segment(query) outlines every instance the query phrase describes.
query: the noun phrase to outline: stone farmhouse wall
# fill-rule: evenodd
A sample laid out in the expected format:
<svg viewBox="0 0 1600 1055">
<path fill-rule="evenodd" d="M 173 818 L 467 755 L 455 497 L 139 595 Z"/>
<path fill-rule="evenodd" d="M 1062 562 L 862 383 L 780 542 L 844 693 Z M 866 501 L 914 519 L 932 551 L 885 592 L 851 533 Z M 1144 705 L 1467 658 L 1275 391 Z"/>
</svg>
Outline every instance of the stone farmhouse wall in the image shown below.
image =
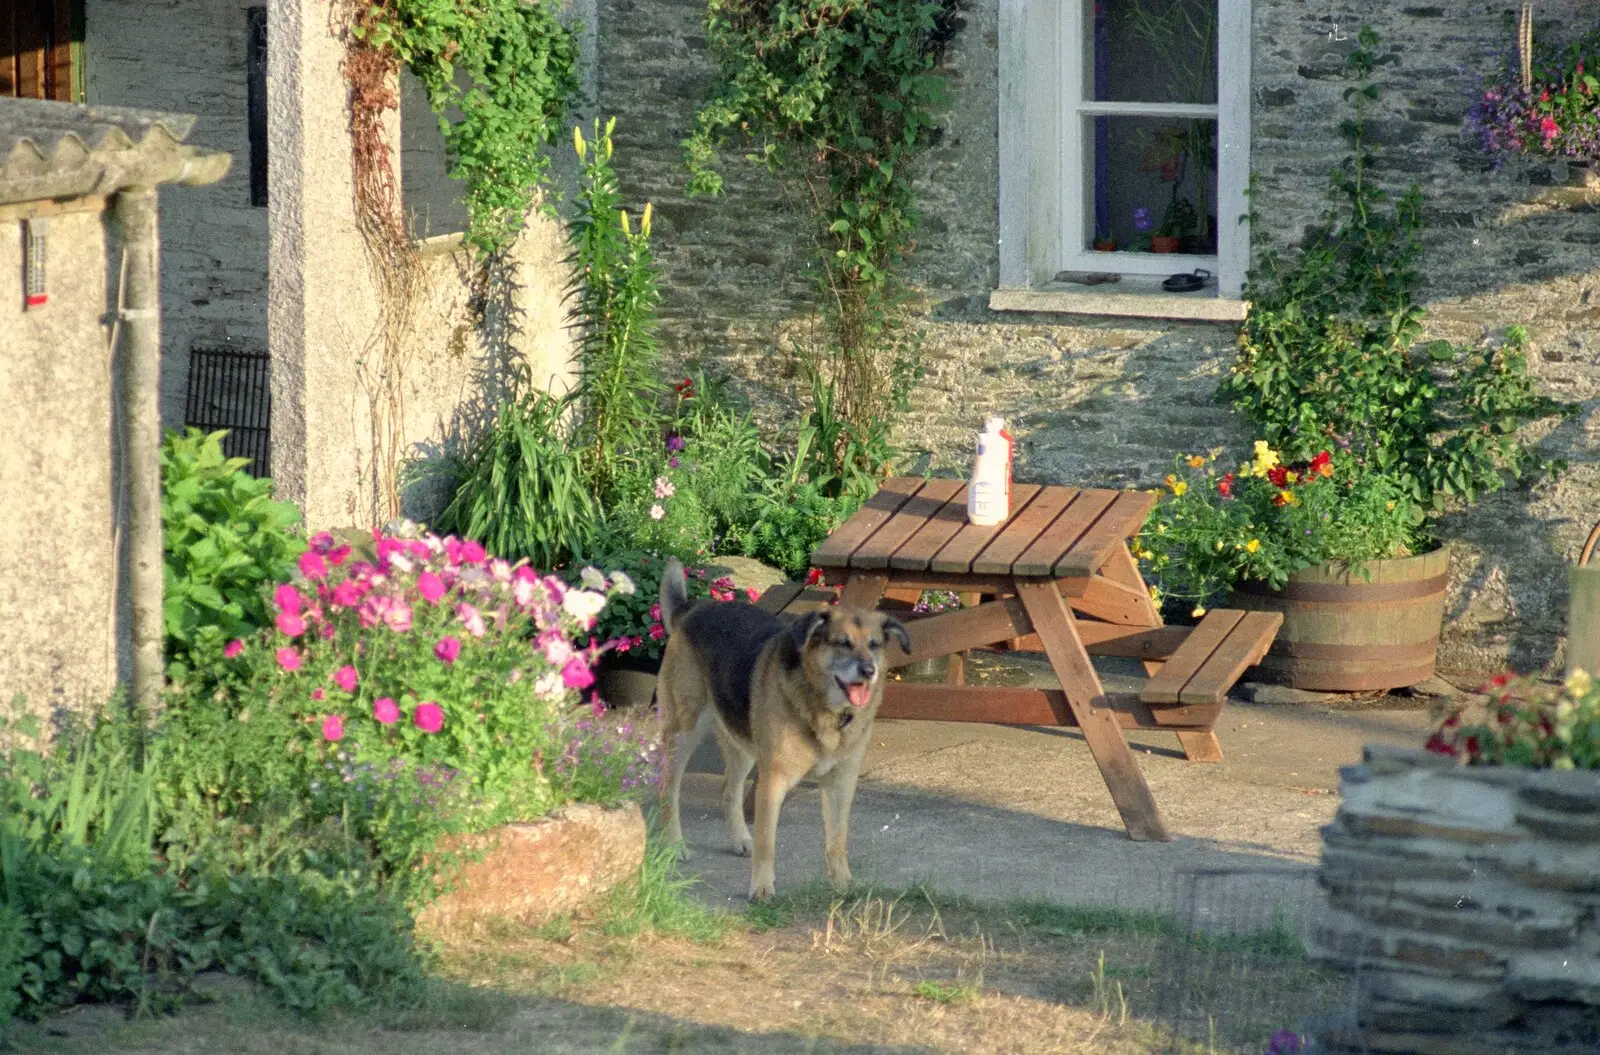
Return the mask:
<svg viewBox="0 0 1600 1055">
<path fill-rule="evenodd" d="M 1592 773 L 1519 770 L 1501 767 L 1457 767 L 1452 760 L 1420 752 L 1368 747 L 1365 764 L 1342 770 L 1340 811 L 1325 830 L 1320 879 L 1334 908 L 1313 941 L 1317 959 L 1355 971 L 1354 1020 L 1322 1037 L 1330 1051 L 1450 1052 L 1459 1055 L 1517 1052 L 1595 1051 L 1600 1042 L 1600 963 L 1594 954 L 1600 931 L 1594 910 L 1600 888 L 1600 780 Z"/>
<path fill-rule="evenodd" d="M 404 353 L 403 414 L 391 416 L 371 355 L 378 305 L 351 205 L 347 89 L 339 67 L 342 4 L 331 0 L 85 0 L 87 102 L 197 113 L 194 140 L 231 152 L 237 161 L 225 180 L 163 204 L 163 418 L 174 428 L 184 422 L 190 348 L 200 345 L 272 352 L 274 474 L 281 495 L 299 503 L 312 527 L 370 524 L 382 518 L 382 477 L 390 470 L 385 437 L 399 420 L 399 461 L 436 456 L 479 427 L 512 358 L 522 357 L 537 383 L 565 386 L 571 346 L 562 301 L 564 274 L 559 226 L 536 215 L 511 255 L 509 299 L 482 341 L 459 235 L 465 219 L 458 186 L 445 176 L 444 146 L 434 117 L 408 77 L 391 137 L 404 203 L 413 214 L 426 278 Z M 268 205 L 251 204 L 247 64 L 247 10 L 267 8 Z M 438 509 L 439 494 L 425 487 L 406 493 L 406 513 L 425 517 Z"/>
<path fill-rule="evenodd" d="M 1451 591 L 1440 664 L 1449 672 L 1542 668 L 1556 659 L 1565 618 L 1565 570 L 1600 511 L 1600 465 L 1595 464 L 1600 377 L 1600 212 L 1559 202 L 1560 166 L 1508 162 L 1497 169 L 1460 140 L 1468 90 L 1511 38 L 1503 5 L 1454 0 L 1428 5 L 1253 0 L 1252 169 L 1259 181 L 1257 238 L 1292 243 L 1323 205 L 1329 170 L 1343 150 L 1337 134 L 1342 64 L 1363 21 L 1382 34 L 1379 80 L 1386 94 L 1373 116 L 1382 176 L 1398 186 L 1417 181 L 1427 199 L 1426 293 L 1434 336 L 1467 339 L 1522 323 L 1533 338 L 1532 369 L 1545 392 L 1584 404 L 1581 417 L 1542 438 L 1547 452 L 1572 462 L 1561 481 L 1534 492 L 1506 491 L 1443 523 L 1453 550 Z M 972 434 L 991 412 L 1010 417 L 1019 436 L 1019 478 L 1148 487 L 1158 481 L 1176 453 L 1247 440 L 1232 412 L 1212 401 L 1213 386 L 1232 358 L 1236 329 L 1226 324 L 990 311 L 989 298 L 997 283 L 998 0 L 973 0 L 945 65 L 955 97 L 941 139 L 918 173 L 925 220 L 910 275 L 926 299 L 926 376 L 897 435 L 914 468 L 964 471 Z M 801 406 L 790 343 L 813 323 L 805 228 L 792 192 L 730 151 L 727 194 L 720 200 L 688 199 L 680 143 L 713 79 L 699 4 L 672 0 L 598 0 L 598 110 L 617 115 L 617 162 L 628 198 L 655 201 L 667 354 L 676 365 L 699 363 L 727 372 L 776 429 Z M 1592 7 L 1586 0 L 1544 0 L 1536 8 L 1540 26 L 1575 25 Z"/>
</svg>

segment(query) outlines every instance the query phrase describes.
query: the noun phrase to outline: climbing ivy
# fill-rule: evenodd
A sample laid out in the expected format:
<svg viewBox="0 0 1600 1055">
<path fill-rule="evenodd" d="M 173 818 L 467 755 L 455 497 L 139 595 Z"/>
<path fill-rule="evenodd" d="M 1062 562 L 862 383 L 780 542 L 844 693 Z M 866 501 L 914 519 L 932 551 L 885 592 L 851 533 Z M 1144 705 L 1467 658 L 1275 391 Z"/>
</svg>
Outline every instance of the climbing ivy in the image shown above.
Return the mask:
<svg viewBox="0 0 1600 1055">
<path fill-rule="evenodd" d="M 861 429 L 883 416 L 907 381 L 909 343 L 903 338 L 904 295 L 896 272 L 913 243 L 919 217 L 912 179 L 914 160 L 939 138 L 934 116 L 947 104 L 947 84 L 937 65 L 961 25 L 958 0 L 708 0 L 706 22 L 709 46 L 720 75 L 710 99 L 698 110 L 692 135 L 683 142 L 690 174 L 689 193 L 714 195 L 722 192 L 721 150 L 736 138 L 757 149 L 754 158 L 801 184 L 814 217 L 819 278 L 833 341 L 831 373 L 838 413 Z"/>
<path fill-rule="evenodd" d="M 558 5 L 550 0 L 375 0 L 358 15 L 352 33 L 374 51 L 408 67 L 426 89 L 432 109 L 438 114 L 450 160 L 450 176 L 465 182 L 468 219 L 467 243 L 484 256 L 504 249 L 514 241 L 549 174 L 550 159 L 537 147 L 552 145 L 563 130 L 568 101 L 578 88 L 576 35 L 557 18 Z M 452 121 L 445 111 L 459 107 L 460 118 Z"/>
</svg>

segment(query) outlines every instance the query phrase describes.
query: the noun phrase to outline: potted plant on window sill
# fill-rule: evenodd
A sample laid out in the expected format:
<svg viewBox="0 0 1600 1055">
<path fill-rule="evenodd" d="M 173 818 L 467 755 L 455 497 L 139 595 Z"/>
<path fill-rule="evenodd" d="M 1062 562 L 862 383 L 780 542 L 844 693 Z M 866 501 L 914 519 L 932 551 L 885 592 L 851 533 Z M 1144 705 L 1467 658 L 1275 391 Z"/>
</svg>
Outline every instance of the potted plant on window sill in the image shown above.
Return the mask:
<svg viewBox="0 0 1600 1055">
<path fill-rule="evenodd" d="M 1106 232 L 1096 233 L 1092 242 L 1092 248 L 1098 252 L 1113 252 L 1117 250 L 1118 244 L 1114 235 Z"/>
<path fill-rule="evenodd" d="M 1416 186 L 1394 200 L 1373 180 L 1363 110 L 1377 92 L 1364 84 L 1348 91 L 1356 116 L 1342 126 L 1352 154 L 1334 170 L 1332 202 L 1295 254 L 1286 260 L 1270 249 L 1260 254 L 1246 284 L 1251 308 L 1240 334 L 1238 359 L 1219 387 L 1219 395 L 1245 414 L 1268 449 L 1284 463 L 1307 463 L 1336 448 L 1362 477 L 1382 478 L 1401 492 L 1394 500 L 1410 519 L 1409 553 L 1438 562 L 1418 569 L 1410 585 L 1388 588 L 1383 602 L 1422 603 L 1420 581 L 1442 581 L 1445 556 L 1430 552 L 1429 520 L 1500 488 L 1511 478 L 1530 482 L 1558 466 L 1538 456 L 1519 439 L 1519 428 L 1542 418 L 1573 415 L 1578 408 L 1538 395 L 1527 370 L 1527 334 L 1511 326 L 1503 339 L 1474 346 L 1422 341 L 1426 311 L 1418 299 L 1422 199 Z M 1346 683 L 1352 689 L 1399 686 L 1423 666 L 1412 653 L 1402 653 L 1387 676 L 1370 671 L 1364 684 Z M 1348 65 L 1360 83 L 1371 77 L 1377 36 L 1364 26 Z M 1294 624 L 1286 619 L 1277 654 L 1292 652 Z M 1233 603 L 1249 606 L 1258 599 L 1249 589 L 1236 592 Z M 1292 598 L 1264 598 L 1258 604 L 1271 608 L 1294 602 Z M 1326 577 L 1308 593 L 1329 596 Z M 1331 678 L 1317 677 L 1317 688 L 1336 688 Z M 1289 674 L 1290 684 L 1310 688 L 1311 682 Z"/>
<path fill-rule="evenodd" d="M 1151 239 L 1151 252 L 1165 254 L 1178 252 L 1185 236 L 1189 235 L 1195 230 L 1196 216 L 1194 208 L 1188 200 L 1178 195 L 1176 189 L 1162 220 Z"/>
</svg>

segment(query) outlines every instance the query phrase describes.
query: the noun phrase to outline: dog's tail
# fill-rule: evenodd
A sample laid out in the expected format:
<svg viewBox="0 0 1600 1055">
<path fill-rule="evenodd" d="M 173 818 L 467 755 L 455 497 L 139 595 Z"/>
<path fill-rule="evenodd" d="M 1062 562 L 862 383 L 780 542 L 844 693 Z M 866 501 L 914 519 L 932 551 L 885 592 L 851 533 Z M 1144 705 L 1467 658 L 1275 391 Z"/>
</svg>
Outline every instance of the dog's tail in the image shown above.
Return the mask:
<svg viewBox="0 0 1600 1055">
<path fill-rule="evenodd" d="M 669 633 L 676 629 L 676 622 L 689 607 L 690 603 L 687 591 L 685 570 L 677 557 L 669 558 L 662 576 L 660 586 L 660 598 L 661 622 Z"/>
</svg>

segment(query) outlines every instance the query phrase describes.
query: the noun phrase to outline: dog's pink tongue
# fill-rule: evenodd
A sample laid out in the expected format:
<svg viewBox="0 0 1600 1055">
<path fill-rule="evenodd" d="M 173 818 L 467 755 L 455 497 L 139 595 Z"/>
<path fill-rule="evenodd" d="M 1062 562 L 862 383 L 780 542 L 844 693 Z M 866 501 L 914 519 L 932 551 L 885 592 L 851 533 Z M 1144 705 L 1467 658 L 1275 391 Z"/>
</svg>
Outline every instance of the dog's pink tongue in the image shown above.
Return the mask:
<svg viewBox="0 0 1600 1055">
<path fill-rule="evenodd" d="M 863 707 L 869 702 L 872 687 L 867 683 L 854 683 L 846 686 L 847 697 L 851 705 L 858 708 Z"/>
</svg>

